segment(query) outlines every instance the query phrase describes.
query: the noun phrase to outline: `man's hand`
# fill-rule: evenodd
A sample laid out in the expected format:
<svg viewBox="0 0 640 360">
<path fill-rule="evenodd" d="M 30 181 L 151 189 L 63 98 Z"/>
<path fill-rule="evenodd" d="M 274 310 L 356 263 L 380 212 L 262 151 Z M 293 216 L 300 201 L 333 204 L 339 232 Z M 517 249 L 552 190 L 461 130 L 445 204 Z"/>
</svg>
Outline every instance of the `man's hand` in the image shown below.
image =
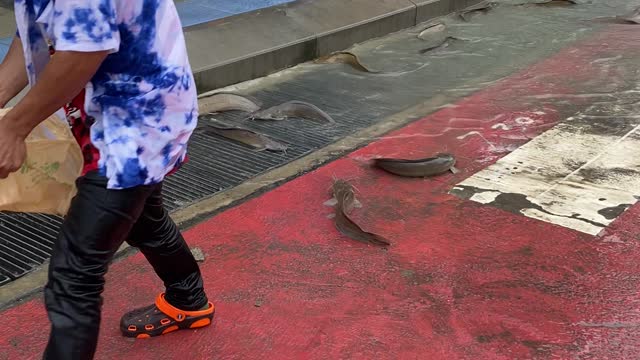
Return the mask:
<svg viewBox="0 0 640 360">
<path fill-rule="evenodd" d="M 6 126 L 6 123 L 0 119 L 0 179 L 5 179 L 12 173 L 20 169 L 26 158 L 26 149 L 25 138 L 15 133 L 10 126 Z"/>
</svg>

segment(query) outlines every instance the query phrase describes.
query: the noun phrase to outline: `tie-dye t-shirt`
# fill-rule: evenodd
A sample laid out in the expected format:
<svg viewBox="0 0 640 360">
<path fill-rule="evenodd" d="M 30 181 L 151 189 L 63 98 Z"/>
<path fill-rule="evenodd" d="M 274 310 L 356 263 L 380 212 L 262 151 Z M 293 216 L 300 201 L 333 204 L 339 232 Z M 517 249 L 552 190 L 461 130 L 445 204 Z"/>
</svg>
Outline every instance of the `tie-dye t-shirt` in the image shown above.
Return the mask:
<svg viewBox="0 0 640 360">
<path fill-rule="evenodd" d="M 57 51 L 76 51 L 80 52 L 109 51 L 109 55 L 85 89 L 85 111 L 92 121 L 90 133 L 92 143 L 99 151 L 98 169 L 109 179 L 108 188 L 119 189 L 160 182 L 184 162 L 188 141 L 197 123 L 197 93 L 187 54 L 184 36 L 173 0 L 14 0 L 19 35 L 23 44 L 28 75 L 31 84 L 35 83 L 50 58 L 48 40 Z"/>
</svg>

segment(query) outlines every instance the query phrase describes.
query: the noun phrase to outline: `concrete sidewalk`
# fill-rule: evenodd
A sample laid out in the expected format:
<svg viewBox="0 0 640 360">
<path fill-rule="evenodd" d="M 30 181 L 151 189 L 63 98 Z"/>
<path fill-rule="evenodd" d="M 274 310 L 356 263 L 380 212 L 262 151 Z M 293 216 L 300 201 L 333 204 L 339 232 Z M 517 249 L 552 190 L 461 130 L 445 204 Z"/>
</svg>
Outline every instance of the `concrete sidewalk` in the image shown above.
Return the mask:
<svg viewBox="0 0 640 360">
<path fill-rule="evenodd" d="M 637 307 L 640 287 L 639 206 L 628 204 L 616 214 L 602 213 L 612 222 L 596 235 L 555 223 L 554 218 L 532 219 L 515 197 L 503 202 L 468 201 L 449 192 L 485 169 L 496 169 L 518 151 L 532 154 L 525 145 L 588 116 L 592 121 L 581 124 L 572 136 L 562 138 L 574 151 L 595 145 L 578 141 L 583 133 L 600 138 L 640 139 L 637 129 L 622 131 L 631 123 L 623 121 L 634 111 L 639 80 L 640 39 L 634 26 L 611 26 L 551 56 L 459 100 L 428 116 L 424 110 L 438 101 L 432 98 L 386 120 L 399 124 L 414 116 L 420 119 L 345 156 L 199 224 L 184 234 L 191 245 L 202 248 L 207 258 L 202 267 L 208 290 L 219 311 L 213 327 L 144 341 L 128 341 L 118 334 L 118 320 L 123 311 L 149 303 L 162 287 L 140 253 L 115 263 L 108 276 L 102 335 L 97 359 L 146 359 L 169 358 L 209 359 L 478 359 L 561 358 L 635 359 L 640 352 L 640 342 L 635 334 L 639 321 Z M 37 359 L 46 343 L 47 322 L 41 299 L 36 298 L 2 312 L 4 325 L 0 330 L 0 359 Z M 363 207 L 355 210 L 353 216 L 367 230 L 382 234 L 393 242 L 388 250 L 355 242 L 342 236 L 332 224 L 329 189 L 335 179 L 345 179 L 354 184 Z M 461 173 L 423 180 L 395 177 L 372 168 L 368 161 L 377 157 L 421 158 L 443 150 L 455 153 Z M 591 160 L 577 164 L 567 163 L 561 174 L 545 172 L 545 166 L 528 173 L 530 163 L 524 162 L 509 172 L 518 178 L 523 193 L 534 175 L 552 185 L 599 159 L 597 151 Z M 612 164 L 575 184 L 578 188 L 608 179 L 607 186 L 621 188 L 629 178 L 605 175 L 624 165 L 624 173 L 638 180 L 638 157 L 624 164 Z M 579 220 L 584 215 L 579 203 L 567 201 Z M 636 141 L 627 145 L 639 151 Z"/>
<path fill-rule="evenodd" d="M 185 30 L 190 59 L 199 91 L 203 92 L 257 78 L 334 52 L 343 50 L 355 44 L 414 26 L 423 22 L 458 11 L 479 2 L 481 0 L 382 0 L 372 2 L 368 0 L 255 0 L 243 1 L 221 0 L 180 0 L 175 3 Z M 0 0 L 0 60 L 5 56 L 15 29 L 11 1 Z"/>
<path fill-rule="evenodd" d="M 224 0 L 175 0 L 183 26 L 188 27 L 232 16 L 290 2 L 294 0 L 256 0 L 246 1 Z M 8 48 L 8 42 L 7 38 L 11 38 L 15 32 L 16 27 L 13 9 L 13 1 L 3 0 L 0 3 L 0 60 L 3 58 Z"/>
</svg>

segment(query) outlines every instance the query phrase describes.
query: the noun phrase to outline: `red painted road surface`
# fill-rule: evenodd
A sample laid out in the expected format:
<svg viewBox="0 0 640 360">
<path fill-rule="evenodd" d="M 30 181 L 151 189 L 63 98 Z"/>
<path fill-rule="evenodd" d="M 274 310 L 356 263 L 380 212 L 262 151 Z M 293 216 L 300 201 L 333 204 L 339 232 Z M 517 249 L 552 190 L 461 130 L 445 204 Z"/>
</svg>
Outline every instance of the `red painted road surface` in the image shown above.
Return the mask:
<svg viewBox="0 0 640 360">
<path fill-rule="evenodd" d="M 485 167 L 588 104 L 584 97 L 565 97 L 571 101 L 545 99 L 531 100 L 531 95 L 581 93 L 624 77 L 625 72 L 638 69 L 614 69 L 605 77 L 598 75 L 595 59 L 622 55 L 640 60 L 640 39 L 635 28 L 620 27 L 610 29 L 499 83 L 342 158 L 200 224 L 185 234 L 190 244 L 202 248 L 208 258 L 202 265 L 208 291 L 218 310 L 214 326 L 193 332 L 180 332 L 152 340 L 132 341 L 122 338 L 118 331 L 119 317 L 124 311 L 150 303 L 162 286 L 140 254 L 114 264 L 109 274 L 98 359 L 515 359 L 535 358 L 588 359 L 640 359 L 640 222 L 640 208 L 632 207 L 598 238 L 448 195 L 448 191 L 458 182 Z M 0 333 L 0 359 L 38 359 L 47 339 L 48 324 L 41 300 L 37 299 L 3 312 Z M 349 179 L 356 186 L 363 208 L 355 210 L 354 217 L 368 230 L 382 234 L 394 242 L 388 251 L 345 239 L 334 228 L 327 205 L 333 178 Z M 446 149 L 457 154 L 462 173 L 428 180 L 398 178 L 368 167 L 367 160 L 379 156 L 421 157 Z M 520 125 L 514 119 L 524 115 L 534 119 L 534 124 Z M 499 123 L 510 125 L 511 130 L 492 129 Z"/>
</svg>

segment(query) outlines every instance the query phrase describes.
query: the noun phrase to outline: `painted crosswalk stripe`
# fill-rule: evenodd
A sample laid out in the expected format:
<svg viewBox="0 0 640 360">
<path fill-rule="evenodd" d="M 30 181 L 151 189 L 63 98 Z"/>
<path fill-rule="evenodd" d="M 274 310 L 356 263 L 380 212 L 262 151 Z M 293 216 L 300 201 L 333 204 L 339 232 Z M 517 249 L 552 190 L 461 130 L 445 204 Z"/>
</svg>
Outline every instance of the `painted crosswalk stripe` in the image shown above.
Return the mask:
<svg viewBox="0 0 640 360">
<path fill-rule="evenodd" d="M 589 234 L 596 235 L 636 202 L 640 192 L 640 119 L 634 116 L 604 117 L 581 114 L 552 128 L 484 170 L 458 184 L 450 193 L 466 199 L 490 205 Z"/>
</svg>

